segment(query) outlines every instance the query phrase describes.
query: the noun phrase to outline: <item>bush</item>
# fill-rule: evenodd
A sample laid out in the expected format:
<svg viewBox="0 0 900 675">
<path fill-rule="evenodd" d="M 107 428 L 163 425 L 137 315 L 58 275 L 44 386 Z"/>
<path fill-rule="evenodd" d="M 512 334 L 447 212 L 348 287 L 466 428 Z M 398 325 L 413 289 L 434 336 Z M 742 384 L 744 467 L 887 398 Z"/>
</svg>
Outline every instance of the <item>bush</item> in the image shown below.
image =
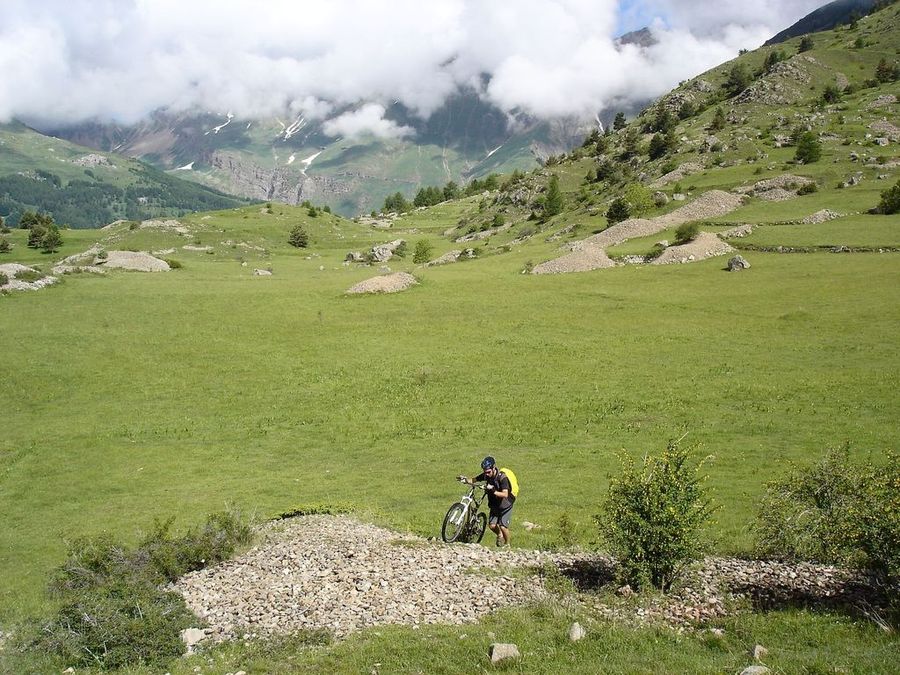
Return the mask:
<svg viewBox="0 0 900 675">
<path fill-rule="evenodd" d="M 629 214 L 632 216 L 639 216 L 645 213 L 654 206 L 652 194 L 649 189 L 638 183 L 631 183 L 626 188 L 622 196 L 629 205 Z"/>
<path fill-rule="evenodd" d="M 662 590 L 668 590 L 686 564 L 700 555 L 703 549 L 701 530 L 710 518 L 713 510 L 703 488 L 704 478 L 699 475 L 700 464 L 689 464 L 690 451 L 680 447 L 677 442 L 670 442 L 662 457 L 645 456 L 639 468 L 628 458 L 623 458 L 622 474 L 611 481 L 609 492 L 601 512 L 596 518 L 601 534 L 618 560 L 620 580 L 638 588 L 651 585 Z"/>
<path fill-rule="evenodd" d="M 292 246 L 299 248 L 306 248 L 309 243 L 309 236 L 303 226 L 297 223 L 291 230 L 289 236 L 288 243 Z"/>
<path fill-rule="evenodd" d="M 55 224 L 51 224 L 46 230 L 40 244 L 45 253 L 54 253 L 62 244 L 62 239 L 59 228 Z"/>
<path fill-rule="evenodd" d="M 416 264 L 423 264 L 429 261 L 433 247 L 431 243 L 428 240 L 422 239 L 416 243 L 413 255 L 413 262 Z"/>
<path fill-rule="evenodd" d="M 614 224 L 628 219 L 630 215 L 629 206 L 626 200 L 620 197 L 613 201 L 607 211 L 606 216 L 607 219 L 610 224 Z"/>
<path fill-rule="evenodd" d="M 5 286 L 8 282 L 8 278 L 5 273 L 0 273 L 0 286 Z"/>
<path fill-rule="evenodd" d="M 806 52 L 814 48 L 814 43 L 812 39 L 809 35 L 804 35 L 799 44 L 798 53 Z"/>
<path fill-rule="evenodd" d="M 815 193 L 818 191 L 818 187 L 816 183 L 810 182 L 811 183 L 806 183 L 800 187 L 798 191 L 798 195 L 805 195 Z"/>
<path fill-rule="evenodd" d="M 233 554 L 237 545 L 250 543 L 251 528 L 235 513 L 211 514 L 204 524 L 177 538 L 170 537 L 169 531 L 172 521 L 158 522 L 133 551 L 106 535 L 78 539 L 71 543 L 66 561 L 53 573 L 50 591 L 62 597 L 61 607 L 25 643 L 27 647 L 62 659 L 67 665 L 77 667 L 120 668 L 136 664 L 159 665 L 181 655 L 184 649 L 179 632 L 197 622 L 179 595 L 161 590 L 160 586 L 186 573 L 226 559 Z"/>
<path fill-rule="evenodd" d="M 797 149 L 795 155 L 795 160 L 807 164 L 815 162 L 821 158 L 822 145 L 812 132 L 806 131 L 801 134 L 797 141 Z"/>
<path fill-rule="evenodd" d="M 0 238 L 0 253 L 7 253 L 11 251 L 12 247 L 8 239 L 4 238 Z"/>
<path fill-rule="evenodd" d="M 170 269 L 183 269 L 183 264 L 179 260 L 171 258 L 164 258 L 164 261 L 169 265 Z"/>
<path fill-rule="evenodd" d="M 690 222 L 688 223 L 684 223 L 677 228 L 675 233 L 674 240 L 675 245 L 682 245 L 694 240 L 699 235 L 699 224 L 695 222 Z"/>
<path fill-rule="evenodd" d="M 401 240 L 401 241 L 393 251 L 393 256 L 403 259 L 407 254 L 407 243 L 405 240 Z"/>
<path fill-rule="evenodd" d="M 768 484 L 756 522 L 756 538 L 759 551 L 765 555 L 851 565 L 870 569 L 894 581 L 900 580 L 900 456 L 889 452 L 887 466 L 878 466 L 875 462 L 855 463 L 850 461 L 849 445 L 828 452 L 817 464 L 802 468 L 794 467 L 789 474 Z"/>
<path fill-rule="evenodd" d="M 894 186 L 886 190 L 881 193 L 881 199 L 877 208 L 880 213 L 885 214 L 891 214 L 900 213 L 900 180 Z"/>
</svg>

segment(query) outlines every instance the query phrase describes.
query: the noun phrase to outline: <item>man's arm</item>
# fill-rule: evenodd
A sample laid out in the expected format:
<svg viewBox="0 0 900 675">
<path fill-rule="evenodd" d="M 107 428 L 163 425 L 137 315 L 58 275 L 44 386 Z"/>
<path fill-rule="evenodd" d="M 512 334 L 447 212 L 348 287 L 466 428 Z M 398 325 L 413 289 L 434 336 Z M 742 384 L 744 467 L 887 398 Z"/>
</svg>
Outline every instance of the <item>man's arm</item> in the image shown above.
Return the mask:
<svg viewBox="0 0 900 675">
<path fill-rule="evenodd" d="M 493 493 L 497 498 L 504 499 L 510 496 L 511 488 L 509 480 L 505 477 L 500 481 L 500 485 L 503 489 L 499 490 L 495 490 Z"/>
</svg>

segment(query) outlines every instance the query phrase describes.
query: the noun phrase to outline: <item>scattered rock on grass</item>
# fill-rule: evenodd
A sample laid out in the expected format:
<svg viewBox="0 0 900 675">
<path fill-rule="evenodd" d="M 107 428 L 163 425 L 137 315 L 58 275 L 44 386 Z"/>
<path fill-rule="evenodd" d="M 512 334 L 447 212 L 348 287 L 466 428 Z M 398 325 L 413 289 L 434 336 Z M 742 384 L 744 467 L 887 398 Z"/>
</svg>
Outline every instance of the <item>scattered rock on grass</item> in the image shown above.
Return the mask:
<svg viewBox="0 0 900 675">
<path fill-rule="evenodd" d="M 394 273 L 375 277 L 365 280 L 356 284 L 346 291 L 349 294 L 384 293 L 393 293 L 405 290 L 418 283 L 413 275 L 403 272 Z"/>
<path fill-rule="evenodd" d="M 569 630 L 568 636 L 570 641 L 576 642 L 582 639 L 586 636 L 586 632 L 579 622 L 574 622 L 571 626 Z"/>
<path fill-rule="evenodd" d="M 765 666 L 759 665 L 753 665 L 748 667 L 741 671 L 740 675 L 766 675 L 771 672 L 770 669 Z"/>
<path fill-rule="evenodd" d="M 668 247 L 656 258 L 649 264 L 658 265 L 694 262 L 729 253 L 735 249 L 714 234 L 702 231 L 694 240 L 682 245 Z"/>
<path fill-rule="evenodd" d="M 253 274 L 256 276 L 272 276 L 273 273 L 269 270 L 263 269 L 254 269 Z"/>
<path fill-rule="evenodd" d="M 192 654 L 198 644 L 206 638 L 207 634 L 206 630 L 198 628 L 188 628 L 181 631 L 181 638 L 185 645 L 186 649 L 186 654 Z"/>
<path fill-rule="evenodd" d="M 40 273 L 36 269 L 17 263 L 8 263 L 0 265 L 0 273 L 7 277 L 7 281 L 4 285 L 0 286 L 0 290 L 5 291 L 29 291 L 38 290 L 55 283 L 59 280 L 53 276 L 45 276 L 32 281 L 28 281 L 16 278 L 17 274 L 28 273 Z"/>
<path fill-rule="evenodd" d="M 492 643 L 489 648 L 489 656 L 493 664 L 496 664 L 505 660 L 520 658 L 520 652 L 515 644 L 507 643 Z"/>
<path fill-rule="evenodd" d="M 732 272 L 735 271 L 740 271 L 751 268 L 750 264 L 742 255 L 738 255 L 731 258 L 728 262 L 728 271 Z"/>
<path fill-rule="evenodd" d="M 751 651 L 752 658 L 756 661 L 763 661 L 768 654 L 768 650 L 761 645 L 756 644 Z"/>
<path fill-rule="evenodd" d="M 818 224 L 842 217 L 842 214 L 827 209 L 823 209 L 808 216 L 801 220 L 801 223 L 806 224 Z"/>
</svg>

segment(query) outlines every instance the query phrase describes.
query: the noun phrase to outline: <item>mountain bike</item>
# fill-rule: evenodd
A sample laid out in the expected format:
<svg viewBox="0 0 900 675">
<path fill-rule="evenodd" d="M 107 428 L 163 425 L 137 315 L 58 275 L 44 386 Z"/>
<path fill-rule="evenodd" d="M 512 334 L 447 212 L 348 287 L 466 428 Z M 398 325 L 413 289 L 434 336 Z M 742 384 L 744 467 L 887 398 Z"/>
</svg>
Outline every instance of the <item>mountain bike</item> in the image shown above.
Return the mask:
<svg viewBox="0 0 900 675">
<path fill-rule="evenodd" d="M 470 485 L 468 493 L 450 507 L 444 518 L 441 531 L 442 538 L 446 543 L 459 542 L 481 542 L 487 526 L 487 515 L 480 509 L 486 494 L 486 490 L 484 485 L 468 483 L 464 478 L 458 481 Z"/>
</svg>

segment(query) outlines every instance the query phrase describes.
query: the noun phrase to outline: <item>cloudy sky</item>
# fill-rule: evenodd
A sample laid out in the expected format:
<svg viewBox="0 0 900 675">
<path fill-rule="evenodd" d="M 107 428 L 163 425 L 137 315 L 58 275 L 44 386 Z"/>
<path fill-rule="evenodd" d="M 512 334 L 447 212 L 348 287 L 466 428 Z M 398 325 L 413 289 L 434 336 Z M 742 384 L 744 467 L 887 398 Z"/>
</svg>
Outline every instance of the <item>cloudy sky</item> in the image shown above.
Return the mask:
<svg viewBox="0 0 900 675">
<path fill-rule="evenodd" d="M 508 111 L 519 109 L 538 116 L 577 115 L 591 117 L 601 108 L 660 95 L 680 81 L 734 57 L 740 48 L 754 48 L 826 0 L 718 0 L 714 4 L 687 0 L 141 0 L 0 0 L 0 122 L 19 117 L 37 123 L 62 124 L 94 119 L 132 124 L 157 108 L 209 110 L 249 118 L 301 112 L 308 117 L 323 118 L 340 105 L 359 104 L 355 112 L 330 120 L 332 132 L 346 134 L 370 131 L 386 137 L 408 132 L 383 117 L 387 106 L 398 100 L 425 118 L 462 85 L 475 87 L 483 98 Z M 617 50 L 613 39 L 622 32 L 649 25 L 660 42 L 646 51 L 630 45 Z"/>
</svg>

